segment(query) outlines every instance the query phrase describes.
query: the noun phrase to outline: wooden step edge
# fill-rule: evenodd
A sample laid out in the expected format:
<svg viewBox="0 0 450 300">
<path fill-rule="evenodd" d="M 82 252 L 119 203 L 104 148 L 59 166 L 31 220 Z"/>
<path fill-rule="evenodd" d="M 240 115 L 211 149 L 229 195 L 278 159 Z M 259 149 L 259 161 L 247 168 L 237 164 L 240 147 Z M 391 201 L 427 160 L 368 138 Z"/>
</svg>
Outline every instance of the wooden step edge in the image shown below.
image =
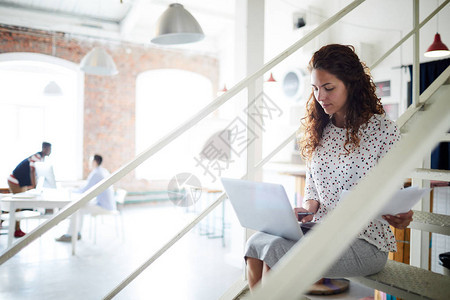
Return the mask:
<svg viewBox="0 0 450 300">
<path fill-rule="evenodd" d="M 441 139 L 441 142 L 450 142 L 450 133 L 445 133 Z"/>
<path fill-rule="evenodd" d="M 236 281 L 236 282 L 232 284 L 228 290 L 218 299 L 221 300 L 230 300 L 239 299 L 239 297 L 243 296 L 248 290 L 248 285 L 247 281 L 242 278 L 241 278 Z"/>
<path fill-rule="evenodd" d="M 409 226 L 410 228 L 429 232 L 442 234 L 446 235 L 450 235 L 450 216 L 441 214 L 427 212 L 419 211 L 414 210 L 413 220 Z"/>
<path fill-rule="evenodd" d="M 426 180 L 430 180 L 443 181 L 450 182 L 450 171 L 448 170 L 433 169 L 417 168 L 412 172 L 411 177 L 414 178 Z"/>
<path fill-rule="evenodd" d="M 218 299 L 221 300 L 244 300 L 248 298 L 251 294 L 248 285 L 247 281 L 243 279 L 239 279 Z M 303 297 L 298 300 L 309 300 L 311 299 L 305 296 L 301 296 Z"/>
<path fill-rule="evenodd" d="M 384 269 L 380 272 L 369 276 L 347 278 L 350 280 L 364 285 L 374 289 L 380 290 L 396 297 L 413 300 L 418 299 L 449 299 L 450 295 L 450 277 L 394 261 L 389 259 Z"/>
</svg>

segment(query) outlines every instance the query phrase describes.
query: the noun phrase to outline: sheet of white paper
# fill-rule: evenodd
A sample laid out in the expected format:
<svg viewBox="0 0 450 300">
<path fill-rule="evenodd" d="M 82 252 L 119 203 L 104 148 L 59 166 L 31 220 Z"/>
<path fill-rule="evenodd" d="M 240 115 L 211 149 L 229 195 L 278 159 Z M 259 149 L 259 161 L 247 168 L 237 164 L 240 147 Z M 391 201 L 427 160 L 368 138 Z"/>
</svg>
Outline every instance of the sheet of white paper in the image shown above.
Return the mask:
<svg viewBox="0 0 450 300">
<path fill-rule="evenodd" d="M 427 188 L 423 189 L 416 187 L 409 187 L 404 189 L 397 191 L 380 211 L 375 218 L 376 219 L 385 223 L 388 223 L 381 217 L 384 215 L 394 215 L 407 212 L 420 200 L 425 193 L 431 190 Z M 341 194 L 340 198 L 342 199 L 351 192 L 345 189 Z"/>
</svg>

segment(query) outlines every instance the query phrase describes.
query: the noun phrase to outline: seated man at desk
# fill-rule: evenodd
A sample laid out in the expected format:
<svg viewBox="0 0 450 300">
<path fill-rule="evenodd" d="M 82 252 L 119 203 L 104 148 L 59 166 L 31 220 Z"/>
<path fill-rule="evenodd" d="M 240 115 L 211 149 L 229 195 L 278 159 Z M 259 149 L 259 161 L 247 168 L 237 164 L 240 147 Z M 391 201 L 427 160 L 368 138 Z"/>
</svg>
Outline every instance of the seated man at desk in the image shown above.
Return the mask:
<svg viewBox="0 0 450 300">
<path fill-rule="evenodd" d="M 100 194 L 84 207 L 80 211 L 78 222 L 79 222 L 78 231 L 78 239 L 81 239 L 81 235 L 80 232 L 82 227 L 83 219 L 83 214 L 91 214 L 102 211 L 107 210 L 116 210 L 116 204 L 114 196 L 114 191 L 112 186 L 111 186 Z M 104 179 L 110 176 L 110 174 L 105 168 L 101 167 L 102 161 L 103 161 L 102 156 L 96 154 L 90 162 L 91 172 L 88 177 L 86 185 L 82 188 L 74 192 L 83 193 Z M 71 220 L 67 233 L 56 239 L 56 241 L 65 242 L 71 242 L 71 237 L 70 233 L 72 233 L 74 224 Z"/>
<path fill-rule="evenodd" d="M 26 158 L 16 166 L 12 173 L 8 178 L 8 184 L 10 191 L 14 194 L 24 192 L 28 191 L 27 190 L 36 188 L 36 178 L 35 163 L 44 161 L 45 157 L 51 155 L 51 144 L 47 142 L 42 142 L 42 150 Z M 15 230 L 14 237 L 22 237 L 26 234 L 21 230 L 19 221 L 17 221 L 15 225 Z"/>
</svg>

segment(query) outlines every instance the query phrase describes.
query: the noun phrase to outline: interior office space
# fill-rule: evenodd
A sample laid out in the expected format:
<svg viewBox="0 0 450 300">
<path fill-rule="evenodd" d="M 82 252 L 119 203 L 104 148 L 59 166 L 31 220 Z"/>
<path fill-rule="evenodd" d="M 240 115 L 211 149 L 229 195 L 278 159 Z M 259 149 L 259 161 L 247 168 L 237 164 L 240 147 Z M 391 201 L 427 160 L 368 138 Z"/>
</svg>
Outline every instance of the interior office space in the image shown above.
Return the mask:
<svg viewBox="0 0 450 300">
<path fill-rule="evenodd" d="M 1 186 L 6 188 L 6 178 L 21 159 L 37 151 L 42 140 L 53 142 L 53 154 L 47 159 L 53 166 L 57 181 L 72 182 L 84 179 L 89 173 L 88 158 L 98 152 L 105 157 L 104 166 L 113 173 L 171 132 L 226 90 L 231 88 L 251 72 L 246 67 L 251 59 L 246 45 L 247 1 L 208 1 L 186 0 L 181 3 L 197 19 L 205 34 L 205 39 L 195 43 L 169 46 L 151 42 L 158 19 L 170 5 L 171 1 L 40 1 L 0 1 L 0 83 L 3 94 L 0 101 L 0 124 L 4 131 L 7 147 L 2 147 L 0 158 Z M 260 145 L 262 153 L 268 153 L 298 127 L 310 89 L 306 65 L 313 52 L 323 45 L 331 43 L 353 44 L 360 56 L 369 65 L 411 30 L 413 3 L 408 0 L 396 1 L 367 1 L 272 70 L 263 76 L 263 97 L 276 105 L 277 113 L 266 123 Z M 245 120 L 246 96 L 239 94 L 114 185 L 129 191 L 125 203 L 132 211 L 156 204 L 166 206 L 170 199 L 166 192 L 172 179 L 185 172 L 193 173 L 208 191 L 221 190 L 219 176 L 237 177 L 245 171 L 245 154 L 236 148 L 218 169 L 205 169 L 203 160 L 208 143 L 236 120 Z M 352 1 L 315 1 L 265 0 L 262 46 L 256 54 L 266 63 Z M 413 42 L 411 38 L 372 71 L 376 83 L 385 90 L 380 99 L 394 120 L 406 111 L 411 75 L 408 66 L 413 63 Z M 284 184 L 292 202 L 297 201 L 298 193 L 297 177 L 292 175 L 302 164 L 295 142 L 291 142 L 263 169 L 263 180 Z M 420 30 L 420 51 L 425 52 L 438 31 L 444 43 L 450 44 L 450 9 L 448 5 Z M 81 61 L 95 46 L 105 50 L 114 62 L 118 73 L 104 76 L 85 73 L 80 68 Z M 240 273 L 243 266 L 238 260 L 242 249 L 241 230 L 235 220 L 226 220 L 230 224 L 226 256 L 230 278 Z M 444 1 L 420 1 L 420 19 L 424 18 Z M 45 89 L 53 81 L 61 89 L 58 95 L 45 94 Z M 420 55 L 420 63 L 426 63 L 438 60 Z M 82 251 L 99 250 L 90 244 Z M 223 291 L 232 283 L 228 278 Z M 47 236 L 46 243 L 54 242 Z"/>
</svg>

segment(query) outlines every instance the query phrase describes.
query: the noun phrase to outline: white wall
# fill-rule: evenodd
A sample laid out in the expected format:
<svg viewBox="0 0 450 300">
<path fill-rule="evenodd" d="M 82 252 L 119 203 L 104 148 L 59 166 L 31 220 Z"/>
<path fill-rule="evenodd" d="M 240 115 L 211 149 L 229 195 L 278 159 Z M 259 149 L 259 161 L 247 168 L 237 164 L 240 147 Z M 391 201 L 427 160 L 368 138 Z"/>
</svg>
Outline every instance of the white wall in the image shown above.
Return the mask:
<svg viewBox="0 0 450 300">
<path fill-rule="evenodd" d="M 303 112 L 304 101 L 296 102 L 284 97 L 281 87 L 282 80 L 287 71 L 295 69 L 301 69 L 305 70 L 312 53 L 324 45 L 331 43 L 352 44 L 363 61 L 370 65 L 380 57 L 413 28 L 413 0 L 407 0 L 391 1 L 387 0 L 373 1 L 367 0 L 328 30 L 302 48 L 272 70 L 275 78 L 278 82 L 271 85 L 265 83 L 264 92 L 279 105 L 284 114 L 266 131 L 264 138 L 264 154 L 268 153 L 299 125 L 296 121 Z M 306 1 L 282 0 L 265 0 L 266 9 L 265 22 L 265 62 L 269 61 L 324 21 L 352 2 L 351 0 L 329 1 L 324 0 Z M 399 115 L 406 109 L 406 83 L 409 79 L 409 75 L 399 68 L 393 68 L 403 65 L 411 64 L 413 60 L 412 37 L 403 46 L 395 51 L 382 63 L 376 68 L 371 71 L 375 81 L 391 80 L 391 96 L 382 98 L 382 104 L 399 104 Z M 433 40 L 436 29 L 436 16 L 420 30 L 420 52 L 424 53 Z M 444 42 L 450 45 L 450 4 L 439 13 L 439 31 Z M 442 1 L 420 1 L 420 21 L 426 18 Z M 306 27 L 299 29 L 293 29 L 294 13 L 302 13 L 306 19 Z M 289 145 L 273 161 L 290 161 L 293 145 Z M 278 171 L 266 170 L 266 177 L 273 181 L 283 181 L 287 182 L 285 176 L 275 176 Z M 307 87 L 303 101 L 309 93 L 309 75 L 307 75 Z M 421 62 L 431 61 L 421 55 Z M 266 73 L 265 80 L 270 75 Z"/>
<path fill-rule="evenodd" d="M 278 66 L 272 71 L 281 79 L 287 69 L 298 67 L 305 68 L 307 63 L 313 52 L 325 44 L 334 43 L 349 44 L 354 45 L 358 54 L 369 66 L 380 57 L 412 29 L 413 25 L 413 0 L 407 0 L 391 1 L 387 0 L 373 1 L 367 0 L 324 33 Z M 275 0 L 266 0 L 266 39 L 265 43 L 266 61 L 271 59 L 303 36 L 308 31 L 352 2 L 351 0 L 330 1 L 322 0 L 311 1 Z M 412 64 L 413 58 L 412 38 L 410 38 L 379 65 L 371 71 L 375 81 L 391 80 L 391 96 L 382 98 L 382 104 L 399 103 L 400 114 L 406 109 L 406 82 L 410 77 L 397 67 Z M 447 5 L 444 9 L 420 30 L 420 62 L 426 62 L 437 59 L 425 58 L 423 54 L 432 42 L 438 26 L 443 42 L 450 46 L 450 5 Z M 419 1 L 420 22 L 424 19 L 444 1 Z M 306 17 L 306 24 L 305 28 L 293 30 L 293 15 L 297 12 L 303 12 Z"/>
</svg>

